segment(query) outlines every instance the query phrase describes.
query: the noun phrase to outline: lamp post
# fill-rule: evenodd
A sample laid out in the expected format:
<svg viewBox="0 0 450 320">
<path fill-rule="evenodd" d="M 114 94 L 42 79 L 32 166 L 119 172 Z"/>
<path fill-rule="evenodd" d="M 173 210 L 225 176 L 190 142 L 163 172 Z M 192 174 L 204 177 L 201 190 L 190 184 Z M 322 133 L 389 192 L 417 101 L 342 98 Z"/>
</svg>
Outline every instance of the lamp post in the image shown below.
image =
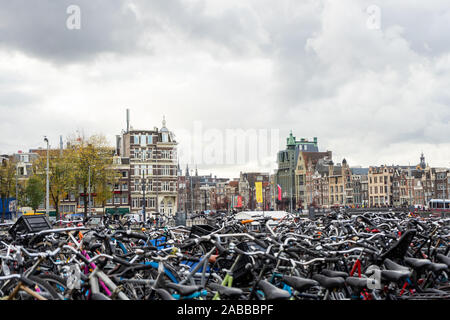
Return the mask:
<svg viewBox="0 0 450 320">
<path fill-rule="evenodd" d="M 46 175 L 46 213 L 48 217 L 49 215 L 49 141 L 47 137 L 44 137 L 44 140 L 47 144 L 47 150 Z"/>
<path fill-rule="evenodd" d="M 158 141 L 157 139 L 155 146 L 155 154 L 154 152 L 155 158 L 155 163 L 156 171 L 155 169 L 156 175 L 155 174 L 156 190 L 156 215 L 159 215 L 159 198 L 158 200 L 159 194 L 159 181 L 158 177 L 159 177 L 158 158 L 158 144 L 157 146 Z"/>
<path fill-rule="evenodd" d="M 193 214 L 194 210 L 194 193 L 193 195 L 194 189 L 192 180 L 192 176 L 193 170 L 191 170 L 190 181 L 190 185 L 191 201 L 191 214 Z"/>
<path fill-rule="evenodd" d="M 18 201 L 18 163 L 16 166 L 16 198 L 15 213 L 16 218 L 18 214 L 18 208 L 19 204 Z"/>
<path fill-rule="evenodd" d="M 146 205 L 145 192 L 146 188 L 145 187 L 146 183 L 145 178 L 145 173 L 143 169 L 142 172 L 142 183 L 143 201 L 142 205 L 143 209 L 143 220 L 145 224 L 146 218 Z"/>
</svg>

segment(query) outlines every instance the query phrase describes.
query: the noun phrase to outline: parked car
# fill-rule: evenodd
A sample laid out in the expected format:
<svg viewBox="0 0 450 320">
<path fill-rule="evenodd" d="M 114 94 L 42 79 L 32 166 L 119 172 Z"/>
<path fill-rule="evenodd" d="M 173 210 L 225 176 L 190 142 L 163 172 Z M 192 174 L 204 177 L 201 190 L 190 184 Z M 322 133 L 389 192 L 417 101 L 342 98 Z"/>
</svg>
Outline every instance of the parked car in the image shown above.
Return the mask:
<svg viewBox="0 0 450 320">
<path fill-rule="evenodd" d="M 139 214 L 128 214 L 124 215 L 124 218 L 132 223 L 138 223 L 142 222 L 142 216 Z"/>
</svg>

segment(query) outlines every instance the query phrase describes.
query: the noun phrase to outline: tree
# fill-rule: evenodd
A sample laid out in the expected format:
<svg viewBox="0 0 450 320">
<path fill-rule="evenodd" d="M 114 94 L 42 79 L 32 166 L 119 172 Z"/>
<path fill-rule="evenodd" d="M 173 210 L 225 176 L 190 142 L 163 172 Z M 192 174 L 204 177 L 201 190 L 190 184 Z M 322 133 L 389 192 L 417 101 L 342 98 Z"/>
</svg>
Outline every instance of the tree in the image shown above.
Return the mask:
<svg viewBox="0 0 450 320">
<path fill-rule="evenodd" d="M 0 170 L 0 192 L 2 203 L 2 211 L 1 222 L 4 223 L 4 220 L 7 209 L 8 200 L 15 190 L 15 179 L 17 172 L 16 167 L 16 163 L 11 159 L 1 159 Z"/>
<path fill-rule="evenodd" d="M 41 179 L 37 176 L 32 176 L 28 181 L 25 190 L 26 197 L 26 201 L 27 205 L 31 207 L 33 210 L 35 212 L 43 201 L 45 197 L 45 190 L 44 192 L 45 187 L 42 183 Z"/>
<path fill-rule="evenodd" d="M 60 220 L 59 204 L 69 193 L 74 191 L 75 189 L 73 170 L 74 166 L 71 162 L 70 152 L 64 149 L 62 155 L 60 150 L 50 150 L 49 155 L 49 196 L 52 204 L 54 205 L 56 213 L 56 219 Z M 41 182 L 44 189 L 46 182 L 46 155 L 36 160 L 35 164 L 34 164 L 36 176 Z"/>
<path fill-rule="evenodd" d="M 75 186 L 80 189 L 84 202 L 84 216 L 87 217 L 89 193 L 94 194 L 99 202 L 104 206 L 107 199 L 111 198 L 113 194 L 112 187 L 118 179 L 116 171 L 112 170 L 114 149 L 109 146 L 104 136 L 93 135 L 87 139 L 80 137 L 70 140 L 70 161 L 73 165 L 73 175 Z M 91 190 L 88 189 L 90 179 Z"/>
</svg>

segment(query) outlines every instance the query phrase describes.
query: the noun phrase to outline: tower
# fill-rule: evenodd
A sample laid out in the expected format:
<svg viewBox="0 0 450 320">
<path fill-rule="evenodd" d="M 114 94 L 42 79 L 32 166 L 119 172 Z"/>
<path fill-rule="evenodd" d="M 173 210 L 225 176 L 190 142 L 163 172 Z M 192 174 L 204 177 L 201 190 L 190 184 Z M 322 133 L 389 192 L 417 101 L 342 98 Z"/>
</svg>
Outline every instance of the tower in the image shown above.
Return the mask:
<svg viewBox="0 0 450 320">
<path fill-rule="evenodd" d="M 421 153 L 420 162 L 420 167 L 421 169 L 425 169 L 426 168 L 426 164 L 425 159 L 423 152 Z"/>
</svg>

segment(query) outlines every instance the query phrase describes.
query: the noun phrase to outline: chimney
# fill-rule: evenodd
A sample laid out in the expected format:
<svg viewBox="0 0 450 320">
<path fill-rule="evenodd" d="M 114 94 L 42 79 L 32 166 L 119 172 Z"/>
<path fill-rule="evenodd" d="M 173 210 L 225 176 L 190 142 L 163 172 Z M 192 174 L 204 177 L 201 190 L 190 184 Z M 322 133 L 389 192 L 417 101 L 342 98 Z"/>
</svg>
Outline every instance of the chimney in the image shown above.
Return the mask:
<svg viewBox="0 0 450 320">
<path fill-rule="evenodd" d="M 128 133 L 130 128 L 130 109 L 126 109 L 126 114 L 127 128 L 126 132 Z"/>
<path fill-rule="evenodd" d="M 117 156 L 121 156 L 121 137 L 120 135 L 116 135 L 116 152 Z"/>
</svg>

